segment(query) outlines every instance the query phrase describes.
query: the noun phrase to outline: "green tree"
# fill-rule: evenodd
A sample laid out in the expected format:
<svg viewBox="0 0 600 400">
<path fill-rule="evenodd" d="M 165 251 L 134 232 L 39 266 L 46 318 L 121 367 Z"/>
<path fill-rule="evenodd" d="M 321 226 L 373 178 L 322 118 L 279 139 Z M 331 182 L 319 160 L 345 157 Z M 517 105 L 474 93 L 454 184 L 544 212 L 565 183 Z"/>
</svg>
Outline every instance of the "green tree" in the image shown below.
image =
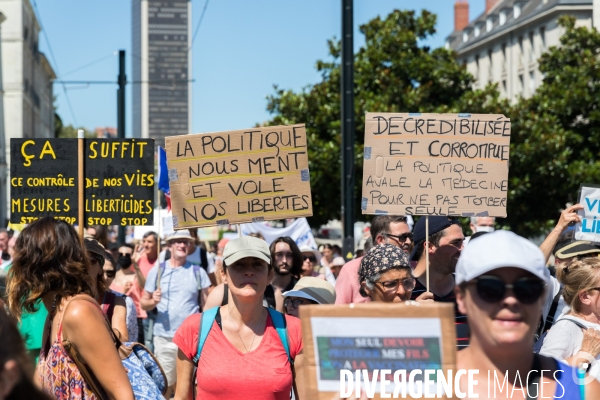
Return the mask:
<svg viewBox="0 0 600 400">
<path fill-rule="evenodd" d="M 512 127 L 507 227 L 523 235 L 533 235 L 546 231 L 555 225 L 560 211 L 567 202 L 576 202 L 580 183 L 600 183 L 600 114 L 599 103 L 600 95 L 600 33 L 595 29 L 575 26 L 575 17 L 560 17 L 559 23 L 565 30 L 558 47 L 551 47 L 539 60 L 540 71 L 544 74 L 543 82 L 530 99 L 520 99 L 511 112 Z"/>
<path fill-rule="evenodd" d="M 84 136 L 87 138 L 95 138 L 97 134 L 83 127 L 75 128 L 72 124 L 65 126 L 61 126 L 61 128 L 58 132 L 56 136 L 58 138 L 77 138 L 77 133 L 79 129 L 84 129 Z M 62 120 L 61 123 L 62 125 Z"/>
<path fill-rule="evenodd" d="M 497 112 L 505 102 L 500 101 L 495 87 L 490 86 L 480 91 L 471 91 L 473 78 L 464 67 L 457 63 L 452 52 L 442 48 L 433 49 L 419 44 L 435 33 L 436 15 L 424 10 L 417 16 L 414 11 L 403 11 L 395 10 L 383 19 L 378 17 L 361 26 L 360 30 L 365 36 L 365 44 L 355 55 L 354 67 L 355 89 L 355 164 L 356 186 L 355 190 L 357 218 L 360 212 L 359 200 L 362 187 L 363 148 L 364 138 L 364 116 L 366 112 Z M 334 218 L 340 218 L 340 141 L 340 67 L 341 49 L 338 40 L 329 40 L 330 61 L 317 61 L 316 67 L 321 75 L 321 81 L 298 92 L 280 89 L 275 85 L 275 93 L 268 97 L 268 109 L 274 117 L 264 125 L 306 123 L 309 161 L 314 215 L 310 223 L 316 226 Z"/>
</svg>

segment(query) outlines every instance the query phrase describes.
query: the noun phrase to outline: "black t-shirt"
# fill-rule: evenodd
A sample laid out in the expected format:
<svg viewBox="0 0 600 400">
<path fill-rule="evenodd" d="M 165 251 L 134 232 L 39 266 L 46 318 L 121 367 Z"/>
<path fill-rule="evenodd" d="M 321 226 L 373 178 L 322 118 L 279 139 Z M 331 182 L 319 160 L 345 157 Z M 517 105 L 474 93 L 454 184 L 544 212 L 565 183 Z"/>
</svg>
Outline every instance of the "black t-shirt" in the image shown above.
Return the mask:
<svg viewBox="0 0 600 400">
<path fill-rule="evenodd" d="M 457 349 L 460 350 L 469 346 L 470 332 L 467 316 L 459 312 L 454 291 L 453 289 L 452 291 L 446 295 L 441 297 L 434 293 L 434 301 L 454 303 L 455 313 L 455 322 L 457 342 Z M 417 280 L 410 299 L 415 301 L 418 296 L 427 291 L 425 286 Z"/>
</svg>

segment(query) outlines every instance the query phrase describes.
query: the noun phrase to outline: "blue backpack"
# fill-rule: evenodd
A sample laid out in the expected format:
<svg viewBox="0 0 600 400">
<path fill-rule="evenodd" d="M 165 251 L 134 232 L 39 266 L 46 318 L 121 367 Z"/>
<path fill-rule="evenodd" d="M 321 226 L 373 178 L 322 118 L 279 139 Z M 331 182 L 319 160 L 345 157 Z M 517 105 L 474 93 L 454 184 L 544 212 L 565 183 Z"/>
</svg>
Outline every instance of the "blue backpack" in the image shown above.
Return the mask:
<svg viewBox="0 0 600 400">
<path fill-rule="evenodd" d="M 118 350 L 120 355 L 136 400 L 164 400 L 163 394 L 167 391 L 167 379 L 160 365 L 154 356 L 146 347 L 139 343 L 133 342 L 122 343 Z"/>
<path fill-rule="evenodd" d="M 267 308 L 269 314 L 283 346 L 292 370 L 293 382 L 293 389 L 296 400 L 298 398 L 295 380 L 295 376 L 294 361 L 291 357 L 289 347 L 285 317 L 279 312 L 270 308 Z M 197 352 L 193 360 L 193 361 L 197 368 L 203 347 L 209 334 L 215 320 L 219 307 L 215 307 L 203 312 L 200 323 L 199 336 Z M 195 377 L 195 372 L 192 376 Z"/>
</svg>

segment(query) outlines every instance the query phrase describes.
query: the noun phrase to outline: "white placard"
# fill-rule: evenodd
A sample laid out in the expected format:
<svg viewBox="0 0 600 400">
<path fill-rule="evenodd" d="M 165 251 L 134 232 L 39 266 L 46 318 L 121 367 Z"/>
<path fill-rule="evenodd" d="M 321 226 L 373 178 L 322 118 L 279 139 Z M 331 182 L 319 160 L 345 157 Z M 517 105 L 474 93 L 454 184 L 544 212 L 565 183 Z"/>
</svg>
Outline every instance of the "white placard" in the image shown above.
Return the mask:
<svg viewBox="0 0 600 400">
<path fill-rule="evenodd" d="M 600 240 L 600 187 L 590 187 L 582 186 L 580 192 L 579 204 L 583 205 L 584 208 L 578 211 L 579 216 L 582 218 L 582 222 L 576 224 L 575 231 L 575 238 L 578 240 L 585 240 L 598 243 Z"/>
</svg>

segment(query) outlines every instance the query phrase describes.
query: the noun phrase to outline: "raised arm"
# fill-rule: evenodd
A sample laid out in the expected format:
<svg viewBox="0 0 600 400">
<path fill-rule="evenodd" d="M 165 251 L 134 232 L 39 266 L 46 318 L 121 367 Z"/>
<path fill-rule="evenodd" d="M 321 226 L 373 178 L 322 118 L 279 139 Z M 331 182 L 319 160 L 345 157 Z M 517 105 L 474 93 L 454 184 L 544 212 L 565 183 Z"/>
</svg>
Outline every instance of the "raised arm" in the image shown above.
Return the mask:
<svg viewBox="0 0 600 400">
<path fill-rule="evenodd" d="M 577 213 L 577 210 L 583 209 L 583 206 L 579 204 L 575 204 L 562 211 L 558 222 L 553 230 L 548 235 L 544 241 L 540 246 L 540 248 L 544 255 L 547 263 L 552 253 L 552 251 L 560 236 L 569 226 L 572 223 L 580 222 L 582 220 Z"/>
</svg>

